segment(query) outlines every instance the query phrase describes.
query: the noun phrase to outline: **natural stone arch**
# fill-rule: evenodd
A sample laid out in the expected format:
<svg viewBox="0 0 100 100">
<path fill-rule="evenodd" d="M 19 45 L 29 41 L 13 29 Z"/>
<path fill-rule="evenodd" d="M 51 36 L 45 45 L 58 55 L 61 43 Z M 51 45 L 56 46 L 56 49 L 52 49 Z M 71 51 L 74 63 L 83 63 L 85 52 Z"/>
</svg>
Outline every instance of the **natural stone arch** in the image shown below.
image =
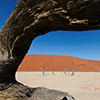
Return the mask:
<svg viewBox="0 0 100 100">
<path fill-rule="evenodd" d="M 96 30 L 100 28 L 100 0 L 18 0 L 17 4 L 13 12 L 4 25 L 0 32 L 0 83 L 8 83 L 6 84 L 12 83 L 16 83 L 15 74 L 16 71 L 19 65 L 23 59 L 28 50 L 33 39 L 38 36 L 46 33 L 51 31 L 62 30 L 80 31 L 89 30 Z"/>
</svg>

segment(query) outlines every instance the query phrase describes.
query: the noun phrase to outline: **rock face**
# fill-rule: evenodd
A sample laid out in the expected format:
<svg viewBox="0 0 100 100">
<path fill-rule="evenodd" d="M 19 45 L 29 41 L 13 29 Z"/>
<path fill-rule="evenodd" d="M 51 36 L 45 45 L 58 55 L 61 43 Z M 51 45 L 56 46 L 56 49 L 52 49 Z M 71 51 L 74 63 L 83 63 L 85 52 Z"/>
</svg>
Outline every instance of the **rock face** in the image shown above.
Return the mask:
<svg viewBox="0 0 100 100">
<path fill-rule="evenodd" d="M 73 97 L 67 93 L 61 92 L 62 91 L 51 90 L 44 88 L 40 88 L 42 87 L 38 88 L 35 90 L 34 89 L 34 93 L 31 97 L 30 100 L 75 100 L 74 97 Z"/>
<path fill-rule="evenodd" d="M 10 87 L 3 91 L 0 91 L 0 100 L 75 100 L 74 97 L 73 97 L 70 95 L 68 93 L 55 90 L 51 90 L 46 88 L 41 87 L 35 88 L 30 88 L 19 83 L 15 83 L 17 84 L 10 84 Z"/>
<path fill-rule="evenodd" d="M 100 27 L 100 0 L 18 0 L 18 2 L 14 10 L 11 15 L 8 19 L 3 27 L 0 31 L 0 83 L 4 84 L 4 83 L 8 84 L 17 82 L 16 81 L 15 77 L 15 73 L 19 65 L 23 59 L 28 50 L 31 43 L 34 38 L 40 35 L 42 35 L 50 31 L 63 30 L 83 31 L 84 30 L 92 30 L 99 29 Z"/>
</svg>

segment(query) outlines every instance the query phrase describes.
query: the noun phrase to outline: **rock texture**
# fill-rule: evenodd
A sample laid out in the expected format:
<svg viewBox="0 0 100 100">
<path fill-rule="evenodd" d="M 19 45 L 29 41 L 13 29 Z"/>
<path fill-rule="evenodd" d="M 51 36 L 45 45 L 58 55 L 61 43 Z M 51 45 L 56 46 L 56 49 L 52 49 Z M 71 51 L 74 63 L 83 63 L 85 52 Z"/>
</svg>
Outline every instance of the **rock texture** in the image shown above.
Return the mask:
<svg viewBox="0 0 100 100">
<path fill-rule="evenodd" d="M 11 15 L 8 19 L 3 27 L 0 31 L 0 83 L 7 83 L 5 84 L 15 83 L 16 81 L 15 77 L 15 73 L 19 65 L 23 59 L 28 50 L 31 43 L 34 38 L 40 35 L 42 35 L 50 31 L 63 30 L 83 31 L 84 30 L 92 30 L 99 29 L 100 27 L 100 0 L 18 0 L 18 2 L 14 10 Z"/>
<path fill-rule="evenodd" d="M 68 93 L 55 90 L 51 90 L 46 88 L 41 87 L 35 88 L 30 88 L 21 84 L 17 82 L 16 84 L 10 84 L 10 85 L 6 90 L 2 91 L 0 91 L 0 100 L 75 100 L 74 97 L 73 97 L 70 95 Z"/>
</svg>

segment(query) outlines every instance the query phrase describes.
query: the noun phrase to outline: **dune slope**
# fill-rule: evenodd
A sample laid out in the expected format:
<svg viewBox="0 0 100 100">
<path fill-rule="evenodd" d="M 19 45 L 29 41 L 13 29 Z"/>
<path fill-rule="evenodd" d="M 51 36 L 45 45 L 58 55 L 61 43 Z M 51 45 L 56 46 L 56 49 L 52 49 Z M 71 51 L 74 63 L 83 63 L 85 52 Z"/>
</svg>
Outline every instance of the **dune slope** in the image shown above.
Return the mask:
<svg viewBox="0 0 100 100">
<path fill-rule="evenodd" d="M 81 59 L 76 57 L 69 56 L 53 55 L 26 55 L 23 61 L 20 65 L 18 69 L 18 71 L 41 71 L 40 66 L 42 66 L 44 63 L 45 67 L 45 71 L 52 71 L 52 70 L 54 66 L 54 70 L 57 71 L 63 71 L 65 68 L 67 71 L 71 71 L 72 69 L 72 64 L 74 67 L 75 71 L 84 72 L 99 72 L 100 70 L 100 61 L 92 60 Z"/>
</svg>

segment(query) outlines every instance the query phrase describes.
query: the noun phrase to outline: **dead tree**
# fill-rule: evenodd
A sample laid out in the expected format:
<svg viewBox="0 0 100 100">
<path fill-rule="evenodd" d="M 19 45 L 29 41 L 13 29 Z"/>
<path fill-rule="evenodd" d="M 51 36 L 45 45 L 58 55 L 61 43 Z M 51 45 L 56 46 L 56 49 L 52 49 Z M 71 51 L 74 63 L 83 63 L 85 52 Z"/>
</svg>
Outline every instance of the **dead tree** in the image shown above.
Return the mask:
<svg viewBox="0 0 100 100">
<path fill-rule="evenodd" d="M 44 75 L 45 69 L 45 62 L 43 62 L 42 58 L 41 60 L 41 64 L 43 65 L 40 65 L 40 69 L 42 70 L 42 74 Z"/>
<path fill-rule="evenodd" d="M 76 68 L 80 66 L 86 66 L 86 64 L 80 64 L 76 66 L 74 62 L 73 61 L 72 59 L 72 74 L 71 75 L 73 76 Z"/>
<path fill-rule="evenodd" d="M 0 63 L 0 88 L 2 90 L 7 89 L 10 85 L 8 84 L 14 84 L 17 82 L 15 77 L 15 73 L 16 73 L 18 67 L 22 61 L 28 50 L 33 39 L 40 35 L 46 34 L 47 33 L 51 31 L 62 30 L 80 31 L 89 30 L 95 30 L 100 29 L 100 0 L 18 0 L 18 1 L 14 10 L 8 19 L 5 24 L 0 31 L 0 58 L 1 56 Z"/>
<path fill-rule="evenodd" d="M 80 64 L 76 66 L 76 68 L 82 66 L 86 66 L 86 64 Z"/>
<path fill-rule="evenodd" d="M 64 67 L 64 73 L 66 76 L 66 67 Z"/>
<path fill-rule="evenodd" d="M 53 76 L 54 74 L 54 69 L 55 71 L 56 64 L 52 65 L 51 63 L 52 71 Z"/>
<path fill-rule="evenodd" d="M 64 73 L 66 76 L 67 73 L 70 74 L 68 67 L 67 66 L 62 69 L 64 69 Z"/>
<path fill-rule="evenodd" d="M 72 77 L 74 75 L 75 67 L 73 60 L 72 61 L 72 75 L 71 73 Z"/>
</svg>

